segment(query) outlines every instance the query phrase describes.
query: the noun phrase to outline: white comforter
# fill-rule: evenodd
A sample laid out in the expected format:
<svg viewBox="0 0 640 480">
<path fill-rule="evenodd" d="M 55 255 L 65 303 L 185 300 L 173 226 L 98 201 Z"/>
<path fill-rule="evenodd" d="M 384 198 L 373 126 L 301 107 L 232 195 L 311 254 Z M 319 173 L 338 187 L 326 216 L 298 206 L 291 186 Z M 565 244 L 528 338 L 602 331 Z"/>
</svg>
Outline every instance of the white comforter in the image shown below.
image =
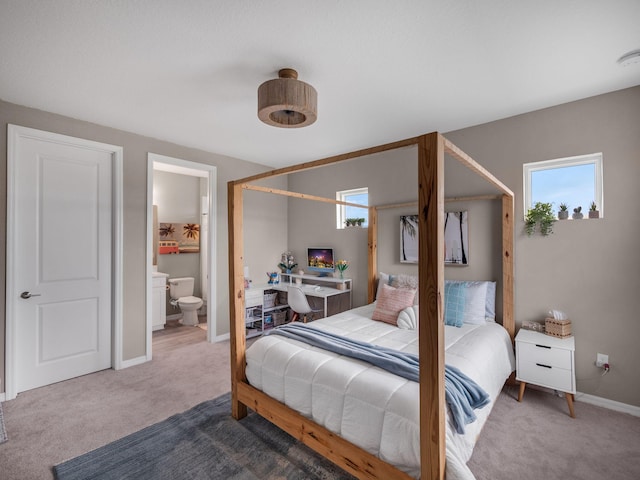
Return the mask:
<svg viewBox="0 0 640 480">
<path fill-rule="evenodd" d="M 334 354 L 281 336 L 272 335 L 258 339 L 246 352 L 247 365 L 246 372 L 250 384 L 355 444 L 417 478 L 420 472 L 419 431 L 419 395 L 418 384 L 394 375 L 364 362 Z M 461 328 L 446 326 L 445 331 L 445 362 L 458 368 L 477 382 L 491 397 L 492 403 L 476 411 L 477 421 L 466 426 L 465 435 L 458 435 L 448 420 L 446 433 L 447 449 L 447 479 L 474 479 L 466 464 L 471 455 L 478 435 L 506 379 L 515 368 L 514 356 L 509 336 L 502 326 L 492 322 L 485 325 L 465 325 Z M 374 344 L 417 354 L 418 350 L 417 330 L 404 330 L 385 323 L 371 320 L 374 303 L 310 323 L 312 327 Z"/>
</svg>

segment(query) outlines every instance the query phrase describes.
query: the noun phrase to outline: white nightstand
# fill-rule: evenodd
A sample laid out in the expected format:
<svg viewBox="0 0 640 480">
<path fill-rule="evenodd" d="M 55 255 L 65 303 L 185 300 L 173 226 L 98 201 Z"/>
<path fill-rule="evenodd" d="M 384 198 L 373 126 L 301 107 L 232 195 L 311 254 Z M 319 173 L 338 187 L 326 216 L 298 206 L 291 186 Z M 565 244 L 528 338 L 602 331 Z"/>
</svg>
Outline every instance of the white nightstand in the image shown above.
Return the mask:
<svg viewBox="0 0 640 480">
<path fill-rule="evenodd" d="M 565 392 L 571 418 L 575 418 L 573 402 L 575 391 L 575 371 L 574 362 L 575 342 L 573 337 L 561 339 L 537 332 L 521 329 L 516 336 L 516 355 L 517 367 L 516 380 L 521 381 L 518 401 L 522 401 L 526 384 L 529 383 Z"/>
</svg>

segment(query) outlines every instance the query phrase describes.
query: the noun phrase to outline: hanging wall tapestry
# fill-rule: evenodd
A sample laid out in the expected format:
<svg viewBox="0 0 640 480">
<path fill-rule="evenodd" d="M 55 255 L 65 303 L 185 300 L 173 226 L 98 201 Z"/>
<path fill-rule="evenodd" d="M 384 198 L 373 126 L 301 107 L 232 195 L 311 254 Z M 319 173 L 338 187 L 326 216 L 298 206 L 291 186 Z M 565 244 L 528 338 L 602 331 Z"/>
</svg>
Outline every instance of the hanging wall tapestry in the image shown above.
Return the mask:
<svg viewBox="0 0 640 480">
<path fill-rule="evenodd" d="M 200 247 L 200 224 L 163 223 L 159 223 L 159 229 L 158 254 L 165 254 L 192 253 L 199 253 Z"/>
<path fill-rule="evenodd" d="M 469 264 L 468 247 L 468 211 L 463 211 L 459 212 L 445 212 L 445 230 L 444 234 L 445 250 L 445 265 L 460 265 L 464 266 Z M 400 263 L 418 263 L 418 215 L 407 215 L 400 217 Z"/>
</svg>

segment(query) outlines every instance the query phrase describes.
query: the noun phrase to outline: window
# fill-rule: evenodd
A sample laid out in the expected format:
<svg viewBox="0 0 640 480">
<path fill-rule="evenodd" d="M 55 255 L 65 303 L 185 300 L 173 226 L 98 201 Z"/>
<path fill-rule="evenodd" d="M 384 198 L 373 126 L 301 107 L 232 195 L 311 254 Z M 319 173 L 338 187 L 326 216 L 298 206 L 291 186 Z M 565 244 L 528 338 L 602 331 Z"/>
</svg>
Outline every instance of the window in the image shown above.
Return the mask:
<svg viewBox="0 0 640 480">
<path fill-rule="evenodd" d="M 361 226 L 368 227 L 368 208 L 361 208 L 353 206 L 342 205 L 338 204 L 337 207 L 337 229 L 345 228 L 345 220 L 348 218 L 364 218 L 364 222 Z M 368 188 L 362 188 L 340 191 L 336 193 L 336 200 L 361 205 L 368 206 Z"/>
<path fill-rule="evenodd" d="M 584 214 L 588 211 L 592 202 L 595 202 L 602 218 L 603 208 L 602 153 L 596 153 L 585 155 L 523 164 L 524 182 L 524 214 L 538 202 L 551 203 L 556 212 L 562 203 L 567 204 L 569 211 L 572 212 L 574 208 L 581 207 Z"/>
</svg>

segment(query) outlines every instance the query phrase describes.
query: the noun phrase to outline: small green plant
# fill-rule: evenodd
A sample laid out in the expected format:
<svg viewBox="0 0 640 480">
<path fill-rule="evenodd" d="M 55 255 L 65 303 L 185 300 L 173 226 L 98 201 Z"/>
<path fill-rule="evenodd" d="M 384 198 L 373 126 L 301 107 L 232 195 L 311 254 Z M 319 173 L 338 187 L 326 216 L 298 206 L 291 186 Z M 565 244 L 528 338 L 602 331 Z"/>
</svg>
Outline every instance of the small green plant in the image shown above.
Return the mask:
<svg viewBox="0 0 640 480">
<path fill-rule="evenodd" d="M 364 218 L 346 218 L 345 221 L 345 225 L 346 227 L 355 226 L 362 226 L 365 220 Z"/>
<path fill-rule="evenodd" d="M 577 214 L 581 213 L 582 208 L 583 207 L 579 206 L 573 209 L 573 210 L 575 214 Z"/>
<path fill-rule="evenodd" d="M 568 211 L 568 205 L 565 203 L 561 203 L 560 206 L 560 211 Z"/>
<path fill-rule="evenodd" d="M 593 201 L 590 206 L 590 211 L 597 211 L 597 206 L 595 202 L 596 201 Z"/>
<path fill-rule="evenodd" d="M 534 235 L 536 229 L 538 225 L 541 236 L 546 236 L 553 233 L 553 225 L 556 220 L 553 211 L 551 203 L 536 202 L 533 208 L 529 209 L 525 218 L 525 230 L 528 236 Z"/>
</svg>

